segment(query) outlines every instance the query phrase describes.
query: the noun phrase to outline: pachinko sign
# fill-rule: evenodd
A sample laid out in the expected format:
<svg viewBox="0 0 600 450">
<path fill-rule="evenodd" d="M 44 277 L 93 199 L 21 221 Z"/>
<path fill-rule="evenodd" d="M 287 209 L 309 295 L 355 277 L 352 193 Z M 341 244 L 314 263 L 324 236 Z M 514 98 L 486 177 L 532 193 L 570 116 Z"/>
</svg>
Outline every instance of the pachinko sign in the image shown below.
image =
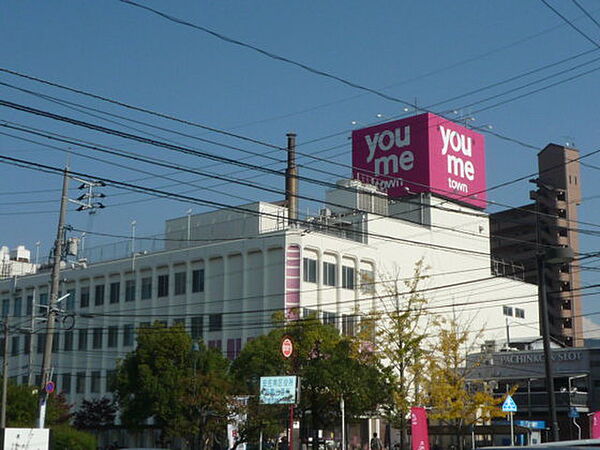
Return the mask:
<svg viewBox="0 0 600 450">
<path fill-rule="evenodd" d="M 420 115 L 354 131 L 352 135 L 353 149 L 353 177 L 363 182 L 376 185 L 392 198 L 406 196 L 414 193 L 429 192 L 466 203 L 479 208 L 486 208 L 485 155 L 485 143 L 483 135 L 430 113 Z"/>
</svg>

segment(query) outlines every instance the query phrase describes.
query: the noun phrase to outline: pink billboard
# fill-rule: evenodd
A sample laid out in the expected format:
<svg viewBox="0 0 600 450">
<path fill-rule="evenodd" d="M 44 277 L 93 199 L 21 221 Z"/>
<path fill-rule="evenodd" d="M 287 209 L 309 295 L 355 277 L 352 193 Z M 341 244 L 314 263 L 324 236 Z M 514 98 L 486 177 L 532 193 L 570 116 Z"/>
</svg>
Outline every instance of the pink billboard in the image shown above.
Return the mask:
<svg viewBox="0 0 600 450">
<path fill-rule="evenodd" d="M 410 195 L 414 193 L 429 192 L 483 209 L 486 205 L 485 156 L 485 136 L 429 112 L 416 116 L 353 131 L 352 140 L 353 177 L 363 182 L 376 185 L 392 198 Z"/>
</svg>

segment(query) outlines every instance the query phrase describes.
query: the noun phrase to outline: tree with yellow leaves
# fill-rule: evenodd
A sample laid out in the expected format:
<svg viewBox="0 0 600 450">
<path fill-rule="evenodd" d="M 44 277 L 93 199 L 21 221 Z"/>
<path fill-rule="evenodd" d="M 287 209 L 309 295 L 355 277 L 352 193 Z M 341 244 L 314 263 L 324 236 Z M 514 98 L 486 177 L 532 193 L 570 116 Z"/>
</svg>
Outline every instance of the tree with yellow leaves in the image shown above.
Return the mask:
<svg viewBox="0 0 600 450">
<path fill-rule="evenodd" d="M 502 398 L 495 398 L 484 381 L 475 381 L 470 378 L 470 372 L 478 365 L 470 363 L 467 367 L 467 354 L 474 353 L 480 333 L 473 338 L 466 326 L 462 325 L 457 318 L 447 319 L 439 318 L 435 324 L 435 338 L 430 341 L 430 351 L 426 354 L 424 364 L 424 377 L 422 381 L 423 392 L 427 406 L 431 408 L 429 415 L 430 419 L 444 425 L 450 426 L 455 432 L 458 448 L 463 449 L 463 441 L 462 437 L 469 426 L 483 423 L 495 417 L 500 417 L 504 415 L 501 409 Z"/>
</svg>

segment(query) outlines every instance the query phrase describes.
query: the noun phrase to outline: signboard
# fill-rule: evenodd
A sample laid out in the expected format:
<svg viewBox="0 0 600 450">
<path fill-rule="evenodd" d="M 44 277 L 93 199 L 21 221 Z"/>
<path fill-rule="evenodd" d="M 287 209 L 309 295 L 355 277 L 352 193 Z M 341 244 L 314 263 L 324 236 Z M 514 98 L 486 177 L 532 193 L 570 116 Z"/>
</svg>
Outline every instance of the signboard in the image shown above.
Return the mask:
<svg viewBox="0 0 600 450">
<path fill-rule="evenodd" d="M 513 396 L 508 395 L 502 406 L 502 411 L 505 412 L 517 412 L 517 406 L 512 397 Z"/>
<path fill-rule="evenodd" d="M 392 198 L 410 195 L 414 193 L 429 192 L 451 199 L 457 200 L 479 208 L 486 208 L 485 147 L 484 136 L 469 129 L 430 113 L 415 116 L 375 126 L 353 131 L 352 136 L 352 145 L 353 177 L 363 182 L 376 185 Z"/>
<path fill-rule="evenodd" d="M 299 387 L 298 378 L 297 376 L 273 376 L 269 377 L 260 377 L 260 403 L 265 404 L 276 404 L 280 405 L 285 404 L 296 404 L 298 400 Z"/>
<path fill-rule="evenodd" d="M 569 418 L 578 418 L 580 415 L 576 407 L 570 407 L 568 415 Z"/>
<path fill-rule="evenodd" d="M 591 438 L 594 439 L 600 439 L 600 412 L 594 412 L 592 417 L 592 421 Z"/>
<path fill-rule="evenodd" d="M 281 350 L 282 354 L 285 358 L 289 358 L 293 353 L 293 342 L 290 337 L 285 337 L 282 339 L 281 346 Z"/>
<path fill-rule="evenodd" d="M 411 422 L 412 444 L 412 450 L 428 450 L 430 449 L 428 432 L 427 415 L 425 408 L 419 407 L 411 407 Z"/>
<path fill-rule="evenodd" d="M 45 389 L 48 394 L 54 393 L 56 385 L 55 384 L 53 381 L 50 381 L 46 384 Z"/>
<path fill-rule="evenodd" d="M 49 429 L 29 428 L 7 428 L 3 430 L 3 437 L 2 441 L 3 445 L 2 449 L 18 449 L 41 450 L 48 450 L 50 438 L 49 433 Z"/>
</svg>

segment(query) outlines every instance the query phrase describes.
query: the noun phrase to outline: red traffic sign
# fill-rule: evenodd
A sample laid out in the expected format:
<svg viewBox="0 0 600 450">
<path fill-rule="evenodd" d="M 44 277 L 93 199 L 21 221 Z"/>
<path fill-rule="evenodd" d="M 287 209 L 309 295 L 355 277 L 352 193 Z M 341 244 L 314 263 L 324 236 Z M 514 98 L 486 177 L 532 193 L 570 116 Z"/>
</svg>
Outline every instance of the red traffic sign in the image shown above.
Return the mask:
<svg viewBox="0 0 600 450">
<path fill-rule="evenodd" d="M 53 393 L 55 390 L 56 386 L 54 382 L 50 381 L 46 383 L 45 388 L 46 392 L 49 394 Z"/>
<path fill-rule="evenodd" d="M 288 337 L 284 337 L 281 343 L 281 351 L 282 355 L 286 358 L 289 358 L 293 353 L 294 348 L 293 343 L 293 341 Z"/>
</svg>

